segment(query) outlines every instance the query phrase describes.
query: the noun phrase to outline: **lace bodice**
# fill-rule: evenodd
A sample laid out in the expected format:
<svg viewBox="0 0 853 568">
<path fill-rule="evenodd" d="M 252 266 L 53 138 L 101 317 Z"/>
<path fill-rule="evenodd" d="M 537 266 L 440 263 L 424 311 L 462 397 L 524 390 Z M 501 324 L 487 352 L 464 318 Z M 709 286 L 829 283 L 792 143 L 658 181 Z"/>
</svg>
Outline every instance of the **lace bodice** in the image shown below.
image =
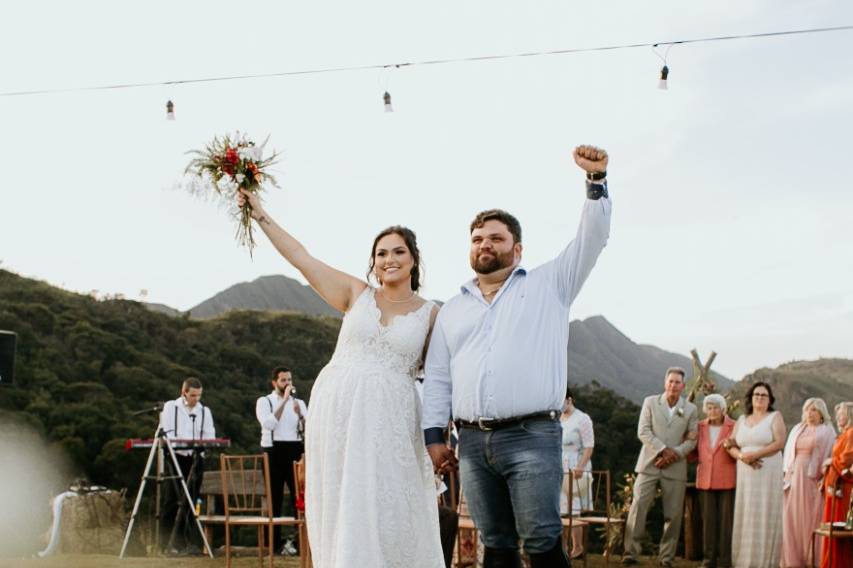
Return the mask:
<svg viewBox="0 0 853 568">
<path fill-rule="evenodd" d="M 420 365 L 425 342 L 429 327 L 430 314 L 434 303 L 429 301 L 419 308 L 404 315 L 395 316 L 386 327 L 381 322 L 381 312 L 376 303 L 374 288 L 368 286 L 358 298 L 344 318 L 334 353 L 329 364 L 356 365 L 379 365 L 388 371 L 407 375 L 414 378 Z"/>
</svg>

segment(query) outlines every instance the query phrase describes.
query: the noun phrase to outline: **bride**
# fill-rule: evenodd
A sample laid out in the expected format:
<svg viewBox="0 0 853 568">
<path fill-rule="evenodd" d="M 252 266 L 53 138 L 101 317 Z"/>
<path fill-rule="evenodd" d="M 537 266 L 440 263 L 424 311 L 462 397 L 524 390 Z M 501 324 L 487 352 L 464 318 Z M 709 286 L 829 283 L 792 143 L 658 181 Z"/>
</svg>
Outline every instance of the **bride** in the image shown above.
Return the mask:
<svg viewBox="0 0 853 568">
<path fill-rule="evenodd" d="M 396 225 L 381 232 L 374 240 L 368 271 L 380 285 L 374 288 L 365 281 L 334 269 L 310 255 L 308 251 L 265 212 L 256 196 L 242 191 L 237 200 L 241 206 L 248 201 L 252 216 L 282 256 L 299 271 L 330 306 L 345 313 L 334 354 L 314 383 L 306 429 L 306 521 L 314 564 L 317 568 L 372 567 L 395 568 L 443 568 L 433 470 L 424 446 L 415 376 L 422 360 L 439 306 L 416 295 L 420 284 L 420 255 L 413 231 Z"/>
</svg>

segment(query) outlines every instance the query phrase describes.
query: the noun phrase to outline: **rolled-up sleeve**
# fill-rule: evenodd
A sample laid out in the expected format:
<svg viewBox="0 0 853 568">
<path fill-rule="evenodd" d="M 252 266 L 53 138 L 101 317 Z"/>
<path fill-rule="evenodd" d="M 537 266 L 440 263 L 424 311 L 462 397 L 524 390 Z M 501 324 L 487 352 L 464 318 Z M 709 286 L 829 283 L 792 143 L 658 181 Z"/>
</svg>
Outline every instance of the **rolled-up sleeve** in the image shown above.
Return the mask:
<svg viewBox="0 0 853 568">
<path fill-rule="evenodd" d="M 441 310 L 437 316 L 427 353 L 423 394 L 423 425 L 426 445 L 443 442 L 443 431 L 447 426 L 451 417 L 452 401 L 452 389 L 450 371 L 450 353 L 443 328 L 442 317 L 445 311 Z"/>
<path fill-rule="evenodd" d="M 169 401 L 165 403 L 160 416 L 160 425 L 163 432 L 170 438 L 176 438 L 176 430 L 174 406 L 174 401 Z"/>
<path fill-rule="evenodd" d="M 260 397 L 256 403 L 256 416 L 258 421 L 263 429 L 271 431 L 274 430 L 278 423 L 271 407 L 271 401 L 266 397 Z"/>
<path fill-rule="evenodd" d="M 208 407 L 205 416 L 205 423 L 203 426 L 203 430 L 200 437 L 203 439 L 211 439 L 216 438 L 216 434 L 213 416 L 213 414 Z"/>
</svg>

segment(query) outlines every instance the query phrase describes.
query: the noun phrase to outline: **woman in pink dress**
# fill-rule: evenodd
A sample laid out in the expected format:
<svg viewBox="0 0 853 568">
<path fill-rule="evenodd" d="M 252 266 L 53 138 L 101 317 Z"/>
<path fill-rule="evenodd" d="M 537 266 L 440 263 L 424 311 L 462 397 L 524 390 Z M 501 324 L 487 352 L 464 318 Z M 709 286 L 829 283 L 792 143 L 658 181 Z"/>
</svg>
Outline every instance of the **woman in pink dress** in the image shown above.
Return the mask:
<svg viewBox="0 0 853 568">
<path fill-rule="evenodd" d="M 784 452 L 784 474 L 783 535 L 782 568 L 797 568 L 809 565 L 812 531 L 819 526 L 822 510 L 820 483 L 823 473 L 823 461 L 830 457 L 835 439 L 835 433 L 825 402 L 819 398 L 810 398 L 803 404 L 802 421 L 791 430 Z"/>
</svg>

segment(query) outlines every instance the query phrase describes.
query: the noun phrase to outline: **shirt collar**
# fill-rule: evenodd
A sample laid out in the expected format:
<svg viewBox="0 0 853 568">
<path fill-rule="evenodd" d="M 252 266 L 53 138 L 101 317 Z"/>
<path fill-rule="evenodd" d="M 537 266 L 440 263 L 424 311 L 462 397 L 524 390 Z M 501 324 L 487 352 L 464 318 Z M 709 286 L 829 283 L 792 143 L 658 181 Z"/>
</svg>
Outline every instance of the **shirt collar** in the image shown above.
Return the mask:
<svg viewBox="0 0 853 568">
<path fill-rule="evenodd" d="M 477 285 L 477 279 L 476 277 L 464 283 L 461 287 L 461 294 L 470 294 L 482 296 Z M 526 275 L 527 272 L 525 268 L 519 265 L 513 271 L 504 283 L 502 290 L 517 274 Z"/>
<path fill-rule="evenodd" d="M 661 394 L 659 399 L 664 408 L 668 410 L 673 409 L 677 409 L 682 407 L 684 401 L 683 397 L 679 397 L 676 403 L 673 407 L 670 407 L 668 402 L 666 398 L 666 393 Z"/>
<path fill-rule="evenodd" d="M 183 396 L 180 396 L 178 400 L 180 406 L 188 415 L 195 414 L 200 411 L 202 405 L 200 401 L 196 403 L 194 407 L 190 408 L 187 404 Z"/>
</svg>

